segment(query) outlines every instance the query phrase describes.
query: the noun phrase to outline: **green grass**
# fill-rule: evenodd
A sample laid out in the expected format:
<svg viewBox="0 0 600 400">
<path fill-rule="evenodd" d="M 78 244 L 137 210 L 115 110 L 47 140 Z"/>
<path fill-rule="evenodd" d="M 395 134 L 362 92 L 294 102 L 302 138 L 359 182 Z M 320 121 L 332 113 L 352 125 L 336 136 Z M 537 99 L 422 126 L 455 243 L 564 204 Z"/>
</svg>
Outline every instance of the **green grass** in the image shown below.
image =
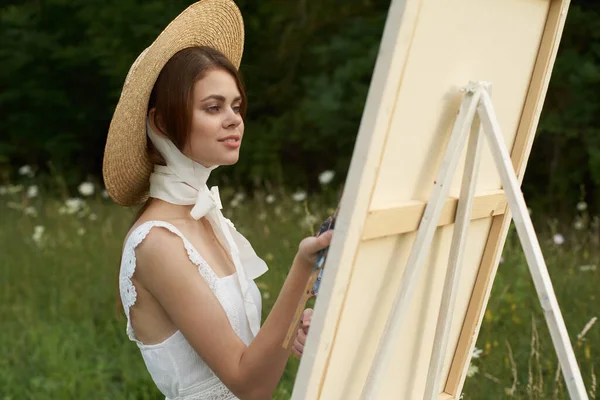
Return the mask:
<svg viewBox="0 0 600 400">
<path fill-rule="evenodd" d="M 124 318 L 117 321 L 115 307 L 117 275 L 122 239 L 132 220 L 133 212 L 114 205 L 97 194 L 85 200 L 85 208 L 73 214 L 61 213 L 64 202 L 43 193 L 30 200 L 22 192 L 0 195 L 0 399 L 163 399 L 149 377 L 136 346 L 126 338 Z M 557 361 L 516 235 L 510 233 L 477 344 L 482 353 L 473 363 L 475 373 L 465 384 L 464 399 L 489 399 L 520 398 L 535 399 L 568 398 L 563 382 L 555 379 Z M 588 390 L 595 392 L 592 376 L 600 371 L 600 323 L 592 326 L 583 339 L 578 340 L 577 335 L 591 318 L 600 315 L 600 271 L 592 266 L 600 265 L 600 249 L 598 229 L 583 212 L 585 229 L 562 229 L 566 239 L 563 245 L 554 245 L 551 235 L 559 228 L 555 223 L 540 227 L 542 245 L 563 313 Z M 283 193 L 276 193 L 276 202 L 268 205 L 261 194 L 242 200 L 236 208 L 227 207 L 234 191 L 221 189 L 228 215 L 270 266 L 269 273 L 260 278 L 258 283 L 264 297 L 263 316 L 267 315 L 284 280 L 300 239 L 310 234 L 336 203 L 336 193 L 328 193 L 308 198 L 309 211 L 316 214 L 307 224 L 305 204 L 294 201 Z M 290 397 L 298 362 L 292 357 L 274 398 L 285 399 Z M 39 243 L 33 239 L 35 226 L 45 227 Z M 34 208 L 38 216 L 27 215 L 26 207 Z"/>
</svg>

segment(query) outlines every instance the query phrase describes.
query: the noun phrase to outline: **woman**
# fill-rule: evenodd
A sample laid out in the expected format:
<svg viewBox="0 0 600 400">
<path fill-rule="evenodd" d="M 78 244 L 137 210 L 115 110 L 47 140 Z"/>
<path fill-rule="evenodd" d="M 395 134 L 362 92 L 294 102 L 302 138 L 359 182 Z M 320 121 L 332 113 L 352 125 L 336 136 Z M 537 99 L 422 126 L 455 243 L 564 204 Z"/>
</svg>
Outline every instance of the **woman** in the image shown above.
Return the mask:
<svg viewBox="0 0 600 400">
<path fill-rule="evenodd" d="M 245 93 L 237 71 L 243 47 L 243 24 L 238 10 L 230 0 L 203 0 L 191 6 L 173 21 L 148 49 L 141 54 L 130 69 L 109 130 L 105 152 L 103 172 L 108 192 L 117 203 L 124 205 L 138 204 L 147 198 L 124 242 L 120 274 L 120 291 L 127 322 L 127 334 L 138 346 L 154 382 L 167 399 L 270 399 L 284 370 L 290 351 L 282 349 L 282 344 L 319 250 L 329 245 L 332 232 L 302 240 L 281 291 L 265 323 L 261 328 L 261 297 L 254 280 L 268 269 L 248 242 L 221 213 L 218 190 L 205 187 L 210 171 L 220 165 L 231 165 L 237 162 L 244 135 Z M 303 336 L 295 342 L 296 354 L 300 355 L 306 330 L 299 329 Z"/>
</svg>

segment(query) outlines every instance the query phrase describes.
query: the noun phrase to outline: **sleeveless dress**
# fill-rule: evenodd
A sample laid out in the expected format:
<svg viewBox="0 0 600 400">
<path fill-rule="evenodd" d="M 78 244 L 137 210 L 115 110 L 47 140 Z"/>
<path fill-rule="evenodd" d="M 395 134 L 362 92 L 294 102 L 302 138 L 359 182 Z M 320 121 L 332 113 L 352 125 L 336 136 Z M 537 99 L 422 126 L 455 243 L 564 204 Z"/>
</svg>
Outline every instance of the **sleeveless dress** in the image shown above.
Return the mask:
<svg viewBox="0 0 600 400">
<path fill-rule="evenodd" d="M 136 337 L 130 321 L 130 309 L 136 302 L 136 291 L 131 279 L 135 271 L 136 264 L 135 249 L 145 238 L 152 228 L 158 227 L 167 229 L 180 238 L 191 262 L 197 266 L 198 271 L 222 306 L 234 331 L 247 346 L 254 338 L 247 320 L 240 285 L 235 273 L 220 279 L 199 253 L 174 225 L 161 221 L 147 221 L 131 232 L 125 243 L 121 262 L 119 280 L 120 294 L 127 320 L 126 332 L 130 340 L 137 344 L 147 368 L 155 384 L 168 400 L 224 400 L 237 399 L 194 350 L 179 330 L 161 343 L 148 345 L 141 343 Z M 262 299 L 258 288 L 253 280 L 249 279 L 250 292 L 257 307 L 258 316 L 261 316 Z"/>
</svg>

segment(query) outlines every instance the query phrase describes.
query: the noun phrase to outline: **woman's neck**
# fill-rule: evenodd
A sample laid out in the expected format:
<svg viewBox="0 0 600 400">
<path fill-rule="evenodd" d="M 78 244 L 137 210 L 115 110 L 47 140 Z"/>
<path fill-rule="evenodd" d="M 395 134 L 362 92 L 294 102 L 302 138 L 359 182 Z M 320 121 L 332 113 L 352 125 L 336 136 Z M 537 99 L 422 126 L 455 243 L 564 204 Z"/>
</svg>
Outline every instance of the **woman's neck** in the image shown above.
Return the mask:
<svg viewBox="0 0 600 400">
<path fill-rule="evenodd" d="M 187 220 L 194 221 L 190 214 L 190 212 L 194 205 L 179 205 L 167 202 L 157 198 L 150 198 L 150 203 L 144 213 L 145 214 L 152 219 L 167 220 Z"/>
</svg>

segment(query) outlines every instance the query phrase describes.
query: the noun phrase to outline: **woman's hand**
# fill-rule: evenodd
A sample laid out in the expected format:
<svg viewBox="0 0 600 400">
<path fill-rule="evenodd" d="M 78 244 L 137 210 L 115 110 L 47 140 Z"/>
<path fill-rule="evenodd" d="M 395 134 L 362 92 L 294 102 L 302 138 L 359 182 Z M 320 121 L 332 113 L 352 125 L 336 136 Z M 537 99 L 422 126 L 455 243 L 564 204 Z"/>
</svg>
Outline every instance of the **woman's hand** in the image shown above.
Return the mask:
<svg viewBox="0 0 600 400">
<path fill-rule="evenodd" d="M 312 267 L 316 262 L 319 251 L 329 246 L 333 235 L 333 230 L 329 230 L 317 237 L 312 236 L 304 239 L 300 242 L 298 251 L 297 256 L 300 261 L 309 265 Z"/>
<path fill-rule="evenodd" d="M 307 336 L 313 312 L 313 309 L 308 308 L 303 311 L 301 325 L 298 330 L 298 333 L 294 342 L 292 349 L 293 354 L 300 358 L 302 357 L 303 351 Z"/>
</svg>

